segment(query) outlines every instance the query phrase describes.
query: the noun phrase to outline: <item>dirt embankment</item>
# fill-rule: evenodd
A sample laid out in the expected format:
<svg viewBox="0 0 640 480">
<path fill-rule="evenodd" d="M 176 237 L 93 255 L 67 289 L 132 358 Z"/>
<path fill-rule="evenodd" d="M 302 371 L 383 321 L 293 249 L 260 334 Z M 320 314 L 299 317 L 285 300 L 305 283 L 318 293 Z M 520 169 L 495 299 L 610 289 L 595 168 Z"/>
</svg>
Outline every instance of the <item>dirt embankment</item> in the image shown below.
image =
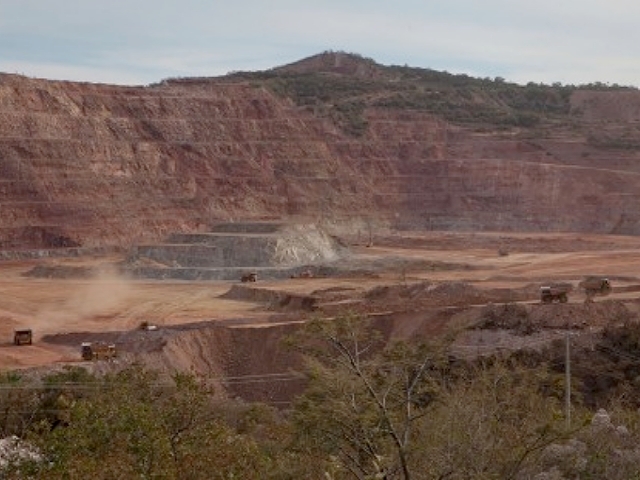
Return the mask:
<svg viewBox="0 0 640 480">
<path fill-rule="evenodd" d="M 454 332 L 457 340 L 449 347 L 452 354 L 468 359 L 478 355 L 490 355 L 501 349 L 534 348 L 539 349 L 558 339 L 563 339 L 566 332 L 593 340 L 593 335 L 606 325 L 618 325 L 632 317 L 630 310 L 622 303 L 614 300 L 594 304 L 546 305 L 501 304 L 484 307 L 468 306 L 437 308 L 420 311 L 409 311 L 370 315 L 372 325 L 381 332 L 385 341 L 419 339 L 447 343 L 446 336 Z M 258 400 L 284 404 L 303 389 L 304 382 L 298 373 L 302 367 L 300 354 L 285 344 L 285 340 L 302 326 L 296 322 L 258 327 L 240 326 L 181 329 L 172 334 L 161 347 L 143 354 L 137 350 L 134 357 L 156 368 L 160 366 L 165 371 L 191 371 L 212 379 L 225 394 L 249 400 Z M 132 344 L 131 349 L 140 348 Z"/>
<path fill-rule="evenodd" d="M 77 348 L 79 357 L 79 344 L 86 341 L 110 343 L 117 345 L 117 359 L 110 361 L 88 362 L 72 362 L 99 373 L 121 368 L 134 363 L 139 364 L 165 375 L 172 375 L 178 372 L 192 373 L 215 387 L 217 395 L 224 397 L 240 397 L 248 401 L 262 401 L 276 405 L 290 401 L 294 394 L 300 393 L 304 384 L 298 372 L 301 366 L 299 354 L 284 344 L 285 339 L 300 327 L 296 322 L 271 325 L 244 327 L 240 321 L 237 326 L 216 324 L 210 321 L 178 326 L 162 327 L 152 330 L 135 330 L 100 333 L 80 332 L 76 333 L 48 335 L 43 340 L 49 344 Z"/>
<path fill-rule="evenodd" d="M 426 307 L 447 306 L 465 306 L 477 304 L 496 303 L 505 303 L 537 299 L 539 295 L 539 286 L 532 284 L 517 288 L 498 288 L 482 289 L 465 282 L 453 282 L 435 283 L 425 281 L 416 283 L 403 285 L 386 285 L 374 288 L 365 293 L 365 298 L 371 306 L 382 306 L 386 305 L 396 310 L 403 305 L 408 309 L 418 309 Z"/>
<path fill-rule="evenodd" d="M 254 302 L 263 304 L 268 309 L 275 310 L 312 311 L 317 310 L 320 299 L 319 295 L 308 295 L 270 289 L 264 289 L 239 285 L 233 285 L 230 290 L 221 296 L 221 298 Z"/>
</svg>

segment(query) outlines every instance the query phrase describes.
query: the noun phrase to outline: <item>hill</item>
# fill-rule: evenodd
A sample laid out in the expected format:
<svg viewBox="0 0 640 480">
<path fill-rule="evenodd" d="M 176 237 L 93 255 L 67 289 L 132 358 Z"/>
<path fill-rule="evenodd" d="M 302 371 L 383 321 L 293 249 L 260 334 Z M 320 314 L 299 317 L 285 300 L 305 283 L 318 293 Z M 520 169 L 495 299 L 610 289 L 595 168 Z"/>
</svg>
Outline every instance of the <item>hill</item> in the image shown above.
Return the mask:
<svg viewBox="0 0 640 480">
<path fill-rule="evenodd" d="M 640 93 L 636 90 L 600 85 L 575 86 L 517 85 L 498 79 L 481 79 L 418 68 L 379 65 L 373 60 L 340 52 L 328 52 L 264 72 L 238 72 L 224 77 L 170 79 L 142 88 L 31 79 L 7 73 L 0 77 L 0 249 L 123 246 L 164 238 L 169 232 L 203 232 L 218 221 L 294 218 L 329 220 L 341 225 L 386 225 L 404 229 L 555 231 L 640 234 L 638 209 Z"/>
</svg>

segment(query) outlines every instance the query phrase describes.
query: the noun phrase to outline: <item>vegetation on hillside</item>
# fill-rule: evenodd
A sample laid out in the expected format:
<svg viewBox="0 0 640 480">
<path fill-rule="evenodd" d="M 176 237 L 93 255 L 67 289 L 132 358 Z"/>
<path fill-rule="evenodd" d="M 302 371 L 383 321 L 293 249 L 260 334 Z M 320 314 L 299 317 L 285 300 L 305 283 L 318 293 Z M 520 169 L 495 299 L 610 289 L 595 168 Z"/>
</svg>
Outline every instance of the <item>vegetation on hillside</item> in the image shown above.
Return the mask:
<svg viewBox="0 0 640 480">
<path fill-rule="evenodd" d="M 535 127 L 542 124 L 566 122 L 570 119 L 570 96 L 577 89 L 601 90 L 626 89 L 617 85 L 609 86 L 601 83 L 577 86 L 557 83 L 550 85 L 531 83 L 523 85 L 508 82 L 501 78 L 476 78 L 466 75 L 405 66 L 382 66 L 369 59 L 351 54 L 326 52 L 318 56 L 276 69 L 259 72 L 239 72 L 232 74 L 230 78 L 249 80 L 268 87 L 278 94 L 289 97 L 299 106 L 307 108 L 318 114 L 332 119 L 348 133 L 357 136 L 364 134 L 367 126 L 364 114 L 366 107 L 418 110 L 439 116 L 455 124 L 484 128 Z M 335 55 L 340 55 L 340 67 L 331 63 Z"/>
<path fill-rule="evenodd" d="M 638 348 L 638 327 L 611 328 L 589 358 L 576 358 L 577 375 L 589 376 L 579 369 L 610 369 L 609 360 L 626 363 L 617 378 L 607 378 L 608 387 L 619 394 L 599 396 L 598 407 L 606 407 L 612 414 L 587 408 L 577 380 L 570 425 L 565 417 L 562 369 L 552 351 L 544 358 L 532 352 L 466 362 L 448 357 L 440 346 L 417 343 L 385 344 L 362 318 L 347 316 L 334 322 L 314 321 L 292 342 L 306 354 L 307 389 L 287 410 L 277 410 L 267 405 L 220 401 L 205 381 L 183 373 L 168 379 L 135 366 L 100 378 L 80 368 L 68 368 L 38 381 L 6 373 L 0 386 L 0 436 L 14 435 L 39 453 L 38 459 L 3 455 L 2 478 L 67 479 L 81 478 L 228 479 L 416 479 L 635 478 L 640 472 L 640 455 L 635 446 L 640 439 L 640 422 L 635 391 L 640 359 L 624 353 Z"/>
<path fill-rule="evenodd" d="M 368 131 L 367 108 L 417 111 L 440 117 L 454 124 L 482 131 L 499 131 L 517 128 L 534 137 L 544 136 L 552 129 L 562 128 L 581 129 L 580 110 L 571 108 L 571 95 L 578 90 L 597 91 L 635 91 L 634 87 L 598 82 L 581 85 L 546 84 L 530 82 L 525 85 L 509 82 L 502 77 L 480 78 L 430 69 L 397 65 L 385 66 L 356 54 L 327 51 L 292 64 L 264 71 L 246 72 L 232 72 L 221 79 L 226 82 L 230 81 L 251 82 L 257 87 L 266 87 L 278 95 L 290 99 L 299 107 L 307 110 L 318 117 L 331 120 L 345 133 L 354 137 L 362 137 Z M 603 134 L 599 129 L 582 125 L 589 144 L 598 148 L 637 148 L 640 136 L 637 132 L 630 136 L 610 132 Z M 216 82 L 218 78 L 168 78 L 158 84 Z"/>
<path fill-rule="evenodd" d="M 380 79 L 365 79 L 322 72 L 314 73 L 265 73 L 250 75 L 254 80 L 259 79 L 276 93 L 292 98 L 297 105 L 308 108 L 315 113 L 331 117 L 348 133 L 359 135 L 364 133 L 366 125 L 363 114 L 366 107 L 416 110 L 439 116 L 455 124 L 499 127 L 533 127 L 544 121 L 550 121 L 569 115 L 569 97 L 574 88 L 569 86 L 546 86 L 535 84 L 521 86 L 498 79 L 477 79 L 463 75 L 456 75 L 406 67 L 388 67 L 388 74 Z"/>
</svg>

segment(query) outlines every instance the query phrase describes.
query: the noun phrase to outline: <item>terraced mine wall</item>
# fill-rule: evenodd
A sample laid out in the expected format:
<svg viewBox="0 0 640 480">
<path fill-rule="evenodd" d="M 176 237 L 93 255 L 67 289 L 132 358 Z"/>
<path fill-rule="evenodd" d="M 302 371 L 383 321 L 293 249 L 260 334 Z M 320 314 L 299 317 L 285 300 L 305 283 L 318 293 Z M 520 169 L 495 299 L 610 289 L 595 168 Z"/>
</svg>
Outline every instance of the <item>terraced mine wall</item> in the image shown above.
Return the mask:
<svg viewBox="0 0 640 480">
<path fill-rule="evenodd" d="M 198 241 L 203 237 L 199 234 L 195 239 L 185 238 L 186 243 L 172 244 L 170 243 L 137 247 L 137 255 L 168 265 L 178 265 L 184 267 L 210 267 L 227 268 L 240 266 L 251 267 L 262 267 L 271 265 L 271 257 L 270 252 L 274 250 L 275 239 L 256 237 L 250 238 L 235 236 L 222 237 L 213 235 L 208 238 L 209 244 L 193 243 L 189 240 Z"/>
<path fill-rule="evenodd" d="M 361 115 L 366 128 L 359 137 L 347 133 L 331 121 L 254 82 L 229 78 L 170 81 L 142 88 L 41 80 L 3 73 L 0 77 L 0 249 L 24 249 L 148 245 L 163 241 L 170 232 L 199 233 L 222 221 L 279 218 L 331 219 L 347 233 L 371 224 L 413 229 L 557 231 L 640 234 L 640 171 L 636 147 L 620 148 L 605 135 L 617 138 L 640 122 L 638 112 L 625 105 L 640 105 L 640 92 L 624 92 L 624 105 L 613 96 L 581 91 L 572 100 L 572 123 L 603 133 L 603 141 L 589 142 L 583 131 L 560 123 L 543 131 L 498 128 L 479 131 L 472 126 L 454 125 L 435 114 L 399 108 L 367 106 Z M 185 262 L 177 247 L 171 253 L 148 250 L 150 256 L 169 255 Z"/>
<path fill-rule="evenodd" d="M 238 280 L 245 274 L 255 272 L 260 277 L 285 278 L 298 273 L 310 264 L 325 264 L 338 260 L 345 250 L 328 234 L 314 225 L 290 225 L 266 222 L 237 222 L 239 223 L 214 225 L 211 232 L 190 234 L 180 233 L 172 234 L 163 242 L 151 245 L 143 245 L 132 248 L 129 255 L 127 269 L 130 274 L 139 277 L 166 279 L 201 280 Z"/>
</svg>

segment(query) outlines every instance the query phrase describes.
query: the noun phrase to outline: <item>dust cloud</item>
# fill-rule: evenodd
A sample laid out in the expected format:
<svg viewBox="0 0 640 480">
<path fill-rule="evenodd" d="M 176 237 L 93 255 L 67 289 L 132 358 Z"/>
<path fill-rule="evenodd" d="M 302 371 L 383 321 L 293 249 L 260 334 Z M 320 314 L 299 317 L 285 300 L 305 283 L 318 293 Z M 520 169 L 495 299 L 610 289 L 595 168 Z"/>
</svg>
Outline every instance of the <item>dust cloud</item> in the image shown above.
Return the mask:
<svg viewBox="0 0 640 480">
<path fill-rule="evenodd" d="M 69 331 L 82 330 L 90 326 L 87 324 L 103 323 L 106 327 L 123 309 L 127 301 L 133 294 L 130 280 L 111 267 L 102 267 L 97 269 L 92 277 L 85 280 L 81 280 L 69 284 L 70 294 L 67 298 L 60 299 L 56 304 L 50 304 L 35 315 L 33 329 L 40 336 L 47 333 L 59 332 L 61 326 Z"/>
</svg>

